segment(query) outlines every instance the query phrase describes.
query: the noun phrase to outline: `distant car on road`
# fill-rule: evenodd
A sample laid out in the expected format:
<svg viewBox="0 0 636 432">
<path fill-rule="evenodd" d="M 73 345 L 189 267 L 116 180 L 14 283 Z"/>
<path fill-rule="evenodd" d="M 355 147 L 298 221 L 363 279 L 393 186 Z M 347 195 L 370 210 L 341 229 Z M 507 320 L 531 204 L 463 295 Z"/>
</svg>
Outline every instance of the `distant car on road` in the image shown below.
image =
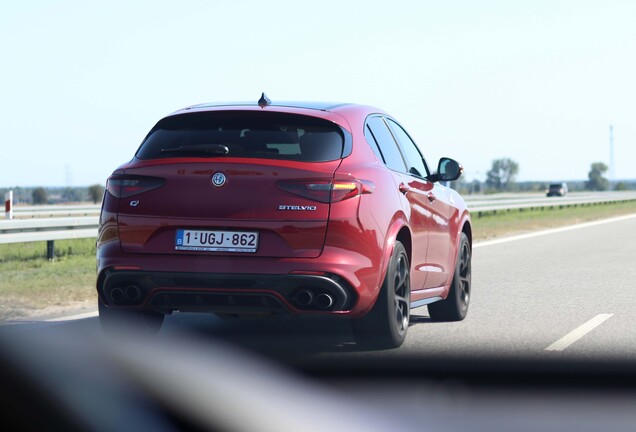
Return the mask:
<svg viewBox="0 0 636 432">
<path fill-rule="evenodd" d="M 550 184 L 546 190 L 546 196 L 550 197 L 553 196 L 565 196 L 568 192 L 568 188 L 567 183 L 563 182 L 561 183 L 556 183 Z"/>
<path fill-rule="evenodd" d="M 472 232 L 469 213 L 462 197 L 442 184 L 459 178 L 463 168 L 453 159 L 441 158 L 435 172 L 429 168 L 415 143 L 397 121 L 379 109 L 351 104 L 298 103 L 272 103 L 264 97 L 257 103 L 207 104 L 186 108 L 160 120 L 147 136 L 131 161 L 121 166 L 109 177 L 102 207 L 97 245 L 99 316 L 106 331 L 123 317 L 135 317 L 147 327 L 158 331 L 165 315 L 177 311 L 216 313 L 224 318 L 259 315 L 295 314 L 349 316 L 358 341 L 384 347 L 396 347 L 404 343 L 411 308 L 426 305 L 434 321 L 457 321 L 465 318 L 470 298 Z"/>
</svg>

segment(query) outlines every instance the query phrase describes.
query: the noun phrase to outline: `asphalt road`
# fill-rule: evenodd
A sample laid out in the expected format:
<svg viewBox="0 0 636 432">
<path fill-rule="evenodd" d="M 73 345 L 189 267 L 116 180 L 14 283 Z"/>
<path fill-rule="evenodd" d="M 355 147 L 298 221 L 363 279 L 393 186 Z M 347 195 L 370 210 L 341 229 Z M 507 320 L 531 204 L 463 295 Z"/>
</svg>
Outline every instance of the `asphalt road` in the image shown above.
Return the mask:
<svg viewBox="0 0 636 432">
<path fill-rule="evenodd" d="M 363 351 L 355 343 L 345 320 L 301 319 L 226 321 L 205 314 L 172 314 L 152 344 L 139 343 L 139 339 L 112 340 L 104 336 L 96 317 L 17 323 L 0 326 L 0 363 L 5 401 L 14 402 L 14 408 L 37 412 L 38 396 L 49 394 L 58 397 L 95 430 L 168 430 L 166 417 L 152 408 L 161 400 L 160 408 L 205 421 L 216 430 L 225 419 L 235 426 L 232 430 L 324 430 L 553 431 L 633 430 L 636 418 L 633 408 L 636 401 L 636 315 L 632 310 L 635 300 L 636 215 L 613 220 L 476 244 L 473 257 L 473 294 L 468 317 L 459 323 L 434 323 L 429 320 L 426 307 L 414 310 L 407 340 L 399 350 Z M 278 367 L 278 359 L 305 367 L 314 380 Z M 616 369 L 596 360 L 629 360 Z M 20 382 L 20 370 L 27 370 L 36 381 Z M 245 351 L 259 353 L 276 361 L 264 363 L 262 355 L 245 356 Z M 35 416 L 51 430 L 49 417 Z M 572 359 L 587 361 L 584 367 Z"/>
<path fill-rule="evenodd" d="M 636 314 L 632 311 L 636 301 L 636 242 L 633 234 L 636 230 L 636 215 L 612 221 L 604 221 L 570 229 L 559 229 L 539 235 L 505 239 L 476 245 L 473 252 L 473 291 L 469 313 L 465 321 L 453 323 L 435 323 L 429 320 L 426 307 L 413 310 L 408 337 L 401 349 L 382 352 L 361 351 L 353 340 L 348 323 L 344 320 L 302 319 L 223 321 L 211 315 L 177 313 L 166 318 L 159 340 L 190 333 L 214 340 L 220 340 L 275 357 L 312 358 L 348 356 L 372 356 L 435 355 L 456 357 L 464 355 L 477 356 L 507 356 L 523 358 L 571 356 L 581 358 L 635 357 L 636 351 Z M 103 338 L 97 318 L 93 317 L 78 320 L 22 323 L 2 327 L 1 332 L 33 332 L 54 334 L 77 330 L 93 338 Z"/>
<path fill-rule="evenodd" d="M 422 322 L 413 326 L 404 350 L 420 352 L 456 354 L 462 352 L 491 355 L 501 354 L 526 357 L 541 355 L 553 357 L 566 354 L 577 356 L 633 356 L 636 352 L 636 318 L 633 309 L 636 304 L 636 265 L 636 246 L 634 235 L 636 228 L 636 216 L 608 223 L 594 224 L 572 230 L 556 230 L 544 235 L 504 242 L 482 243 L 473 250 L 473 294 L 468 317 L 461 323 L 428 323 L 425 313 L 415 312 Z M 581 337 L 562 349 L 554 344 L 576 329 Z M 598 326 L 588 330 L 579 328 L 594 319 L 589 327 L 604 319 Z"/>
</svg>

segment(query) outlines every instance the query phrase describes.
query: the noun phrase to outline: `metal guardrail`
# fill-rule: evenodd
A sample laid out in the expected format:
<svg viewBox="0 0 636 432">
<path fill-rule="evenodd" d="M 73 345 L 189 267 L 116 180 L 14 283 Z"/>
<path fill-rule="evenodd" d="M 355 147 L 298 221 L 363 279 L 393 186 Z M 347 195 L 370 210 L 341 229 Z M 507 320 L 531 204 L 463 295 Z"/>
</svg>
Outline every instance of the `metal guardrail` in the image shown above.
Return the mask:
<svg viewBox="0 0 636 432">
<path fill-rule="evenodd" d="M 36 206 L 23 206 L 13 207 L 13 215 L 15 219 L 36 218 L 63 217 L 95 216 L 99 215 L 100 209 L 100 204 L 95 205 L 58 205 Z"/>
<path fill-rule="evenodd" d="M 59 206 L 45 206 L 43 207 L 24 207 L 15 209 L 15 215 L 37 213 L 39 217 L 34 217 L 27 219 L 0 220 L 0 244 L 43 241 L 47 241 L 47 256 L 52 259 L 53 241 L 58 240 L 84 238 L 97 238 L 98 216 L 72 216 L 77 212 L 99 212 L 99 206 L 67 206 L 61 210 Z M 490 198 L 481 196 L 477 199 L 467 198 L 468 207 L 474 217 L 480 217 L 488 213 L 495 213 L 501 211 L 519 211 L 560 207 L 605 204 L 629 201 L 636 201 L 636 192 L 614 192 L 601 194 L 546 198 L 541 196 L 527 197 L 511 197 L 503 199 Z M 48 215 L 64 214 L 70 217 L 41 217 L 43 214 Z"/>
<path fill-rule="evenodd" d="M 489 213 L 496 213 L 499 211 L 509 211 L 542 210 L 552 208 L 558 208 L 584 206 L 602 204 L 610 204 L 631 201 L 636 201 L 636 192 L 616 192 L 605 194 L 601 196 L 596 195 L 589 197 L 568 197 L 536 198 L 532 199 L 524 198 L 515 198 L 500 201 L 494 200 L 487 201 L 483 200 L 468 202 L 468 207 L 474 217 L 480 217 Z"/>
<path fill-rule="evenodd" d="M 98 216 L 87 216 L 85 217 L 71 217 L 24 219 L 0 220 L 0 244 L 21 243 L 43 241 L 47 241 L 47 259 L 53 259 L 54 255 L 54 240 L 62 240 L 84 238 L 97 238 Z"/>
</svg>

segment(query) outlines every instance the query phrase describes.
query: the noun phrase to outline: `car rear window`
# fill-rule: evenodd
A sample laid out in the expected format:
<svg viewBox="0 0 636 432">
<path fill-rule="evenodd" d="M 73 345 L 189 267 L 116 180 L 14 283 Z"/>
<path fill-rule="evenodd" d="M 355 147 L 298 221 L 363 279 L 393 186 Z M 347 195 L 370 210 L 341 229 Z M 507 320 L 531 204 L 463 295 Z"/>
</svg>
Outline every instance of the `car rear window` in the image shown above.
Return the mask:
<svg viewBox="0 0 636 432">
<path fill-rule="evenodd" d="M 138 159 L 151 159 L 181 157 L 228 157 L 296 160 L 307 162 L 317 162 L 337 160 L 343 156 L 344 144 L 344 134 L 342 129 L 331 122 L 314 117 L 282 113 L 234 111 L 204 112 L 174 115 L 163 119 L 151 130 L 142 143 L 136 154 Z"/>
</svg>

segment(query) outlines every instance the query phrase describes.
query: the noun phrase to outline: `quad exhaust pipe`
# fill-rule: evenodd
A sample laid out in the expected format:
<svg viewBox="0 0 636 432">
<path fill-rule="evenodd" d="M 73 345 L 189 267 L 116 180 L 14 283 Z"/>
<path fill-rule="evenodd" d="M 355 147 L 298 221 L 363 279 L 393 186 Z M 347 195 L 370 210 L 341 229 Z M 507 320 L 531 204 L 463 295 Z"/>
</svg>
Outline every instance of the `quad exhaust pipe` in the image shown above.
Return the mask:
<svg viewBox="0 0 636 432">
<path fill-rule="evenodd" d="M 304 289 L 306 290 L 301 290 L 295 294 L 295 300 L 298 305 L 302 307 L 306 307 L 311 305 L 313 303 L 314 299 L 313 293 L 309 290 Z"/>
<path fill-rule="evenodd" d="M 317 308 L 320 309 L 324 310 L 329 308 L 334 304 L 334 300 L 332 296 L 330 294 L 324 293 L 320 293 L 317 297 L 316 295 L 315 303 Z"/>
<path fill-rule="evenodd" d="M 141 292 L 138 286 L 134 285 L 130 285 L 126 287 L 125 292 L 127 300 L 134 302 L 137 302 L 141 297 Z"/>
<path fill-rule="evenodd" d="M 123 302 L 125 298 L 125 296 L 124 292 L 121 288 L 118 287 L 114 288 L 110 291 L 110 297 L 113 303 L 118 304 Z"/>
<path fill-rule="evenodd" d="M 136 285 L 132 284 L 123 288 L 121 287 L 114 287 L 110 292 L 110 299 L 114 304 L 133 303 L 137 303 L 142 297 L 142 290 Z"/>
<path fill-rule="evenodd" d="M 308 289 L 304 289 L 299 291 L 295 294 L 294 299 L 295 303 L 302 308 L 310 308 L 314 307 L 321 310 L 325 310 L 330 308 L 334 305 L 334 300 L 333 296 L 329 293 L 322 292 L 316 295 L 312 291 Z"/>
</svg>

